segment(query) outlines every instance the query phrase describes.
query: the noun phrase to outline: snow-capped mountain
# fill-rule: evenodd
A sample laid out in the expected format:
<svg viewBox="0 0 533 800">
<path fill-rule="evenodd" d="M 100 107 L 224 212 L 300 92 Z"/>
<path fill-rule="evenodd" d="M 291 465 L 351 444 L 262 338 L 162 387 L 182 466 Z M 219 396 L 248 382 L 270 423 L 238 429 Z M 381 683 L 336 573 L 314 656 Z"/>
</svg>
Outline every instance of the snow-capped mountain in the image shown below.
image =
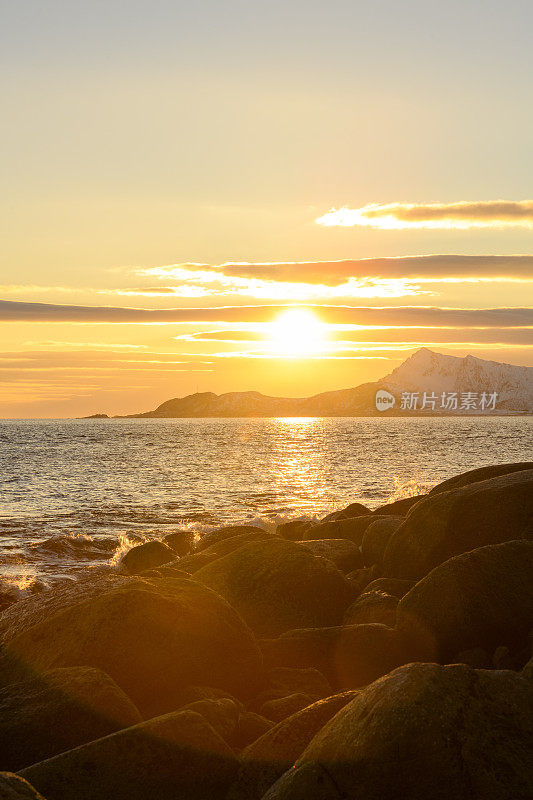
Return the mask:
<svg viewBox="0 0 533 800">
<path fill-rule="evenodd" d="M 258 392 L 232 392 L 219 395 L 209 392 L 195 394 L 166 401 L 154 410 L 129 416 L 154 418 L 219 417 L 335 416 L 403 415 L 424 414 L 522 414 L 533 413 L 533 368 L 517 366 L 484 360 L 469 355 L 463 358 L 440 354 L 422 347 L 383 379 L 349 389 L 326 392 L 307 398 L 283 398 L 266 396 Z M 376 393 L 384 391 L 392 400 L 383 408 L 377 408 Z M 424 400 L 425 396 L 435 399 L 427 404 Z"/>
<path fill-rule="evenodd" d="M 426 348 L 421 348 L 386 377 L 379 382 L 392 392 L 433 392 L 438 395 L 456 393 L 460 396 L 464 393 L 483 394 L 497 393 L 497 410 L 511 412 L 533 412 L 533 368 L 524 367 L 484 360 L 470 355 L 463 358 L 436 353 Z"/>
</svg>

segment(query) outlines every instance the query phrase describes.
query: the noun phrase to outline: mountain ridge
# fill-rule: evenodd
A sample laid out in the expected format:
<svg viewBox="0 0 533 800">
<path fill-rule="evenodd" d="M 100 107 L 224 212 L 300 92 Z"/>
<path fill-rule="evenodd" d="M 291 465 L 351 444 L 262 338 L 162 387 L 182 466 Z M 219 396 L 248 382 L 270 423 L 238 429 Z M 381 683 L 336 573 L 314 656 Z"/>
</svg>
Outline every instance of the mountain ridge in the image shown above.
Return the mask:
<svg viewBox="0 0 533 800">
<path fill-rule="evenodd" d="M 464 358 L 437 353 L 424 347 L 415 352 L 389 374 L 378 380 L 347 389 L 333 390 L 302 398 L 271 397 L 257 391 L 229 392 L 218 395 L 212 392 L 203 392 L 166 400 L 153 410 L 124 416 L 119 418 L 181 418 L 238 417 L 359 416 L 468 415 L 533 414 L 533 368 L 513 365 L 481 359 L 469 354 Z M 377 410 L 375 399 L 379 390 L 393 394 L 396 403 L 385 411 Z M 418 394 L 417 407 L 402 408 L 402 394 Z M 478 407 L 472 408 L 472 397 L 468 408 L 461 408 L 462 395 L 467 393 L 475 394 Z M 457 394 L 457 408 L 440 406 L 452 394 Z M 424 394 L 436 399 L 423 409 Z M 490 396 L 494 393 L 498 394 L 494 409 L 490 407 Z M 481 408 L 483 394 L 489 407 Z"/>
</svg>

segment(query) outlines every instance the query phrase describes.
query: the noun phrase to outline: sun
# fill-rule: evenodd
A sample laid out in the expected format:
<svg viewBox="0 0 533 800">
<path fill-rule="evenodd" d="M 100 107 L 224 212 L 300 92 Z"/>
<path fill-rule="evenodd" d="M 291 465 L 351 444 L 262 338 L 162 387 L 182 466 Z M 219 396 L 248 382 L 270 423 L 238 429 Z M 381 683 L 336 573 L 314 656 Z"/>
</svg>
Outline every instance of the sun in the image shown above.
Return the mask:
<svg viewBox="0 0 533 800">
<path fill-rule="evenodd" d="M 308 357 L 320 353 L 323 349 L 327 338 L 326 331 L 327 327 L 313 312 L 306 309 L 294 308 L 281 313 L 269 326 L 269 336 L 272 349 L 277 357 L 289 358 Z"/>
</svg>

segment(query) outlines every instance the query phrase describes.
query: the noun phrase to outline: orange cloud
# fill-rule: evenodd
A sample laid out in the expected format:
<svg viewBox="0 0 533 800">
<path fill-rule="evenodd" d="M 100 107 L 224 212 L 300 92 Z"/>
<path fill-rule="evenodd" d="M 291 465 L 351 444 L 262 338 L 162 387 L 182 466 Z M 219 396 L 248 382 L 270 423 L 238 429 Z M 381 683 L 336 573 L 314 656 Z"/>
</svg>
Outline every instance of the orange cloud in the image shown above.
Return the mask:
<svg viewBox="0 0 533 800">
<path fill-rule="evenodd" d="M 533 200 L 511 201 L 496 200 L 475 202 L 463 201 L 452 203 L 409 204 L 405 203 L 377 204 L 372 203 L 359 208 L 348 208 L 332 209 L 315 221 L 320 225 L 349 227 L 358 226 L 386 229 L 454 229 L 465 230 L 477 228 L 533 227 Z"/>
</svg>

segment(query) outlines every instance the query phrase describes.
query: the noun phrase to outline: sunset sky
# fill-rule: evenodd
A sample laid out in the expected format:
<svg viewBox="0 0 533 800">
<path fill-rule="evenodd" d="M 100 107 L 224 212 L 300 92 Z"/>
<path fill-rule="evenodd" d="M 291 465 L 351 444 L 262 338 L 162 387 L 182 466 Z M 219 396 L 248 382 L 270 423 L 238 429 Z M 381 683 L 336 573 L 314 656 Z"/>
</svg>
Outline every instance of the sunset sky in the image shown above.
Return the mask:
<svg viewBox="0 0 533 800">
<path fill-rule="evenodd" d="M 117 414 L 148 410 L 168 398 L 198 391 L 260 390 L 266 394 L 298 396 L 356 385 L 385 375 L 419 347 L 525 365 L 533 365 L 533 92 L 531 87 L 533 6 L 530 2 L 332 1 L 266 0 L 184 3 L 179 0 L 95 0 L 91 2 L 2 2 L 2 196 L 0 417 L 65 417 L 102 412 Z"/>
</svg>

